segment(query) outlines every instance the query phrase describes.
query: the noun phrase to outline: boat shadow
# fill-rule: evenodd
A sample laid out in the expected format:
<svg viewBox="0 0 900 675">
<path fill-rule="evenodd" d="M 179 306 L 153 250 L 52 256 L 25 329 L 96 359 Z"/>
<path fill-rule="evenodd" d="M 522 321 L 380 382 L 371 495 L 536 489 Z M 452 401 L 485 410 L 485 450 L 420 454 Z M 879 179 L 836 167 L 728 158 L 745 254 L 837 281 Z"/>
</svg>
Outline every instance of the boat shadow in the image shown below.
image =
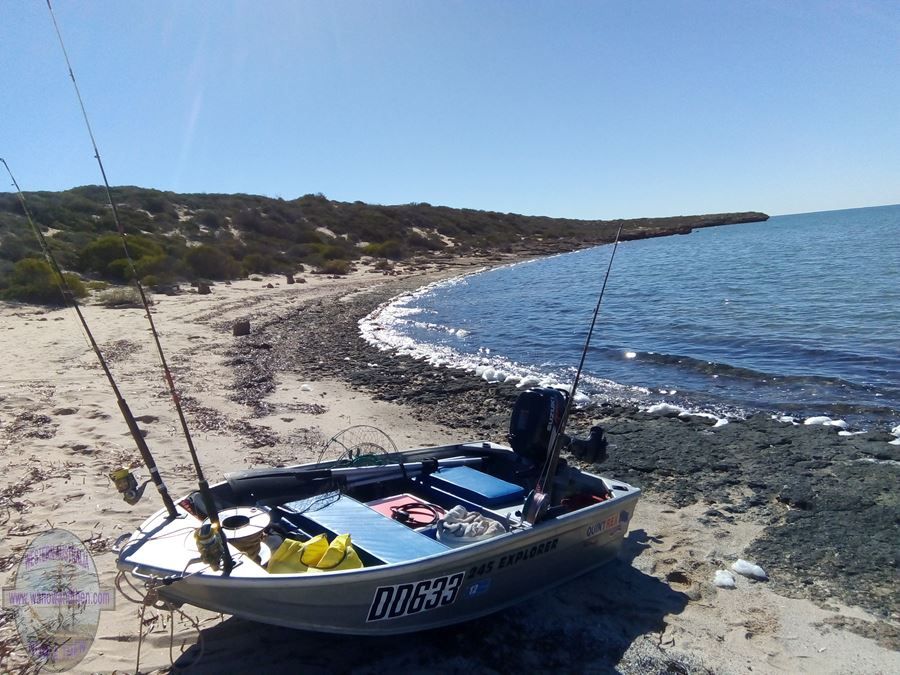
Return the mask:
<svg viewBox="0 0 900 675">
<path fill-rule="evenodd" d="M 513 607 L 471 622 L 409 635 L 366 637 L 321 634 L 272 626 L 231 618 L 202 631 L 202 640 L 184 652 L 174 665 L 177 672 L 216 673 L 252 670 L 269 673 L 422 672 L 513 672 L 523 669 L 568 672 L 613 672 L 627 649 L 640 636 L 664 631 L 666 615 L 681 613 L 689 598 L 657 578 L 639 571 L 632 563 L 650 543 L 651 535 L 640 529 L 628 533 L 618 559 L 592 572 Z"/>
</svg>

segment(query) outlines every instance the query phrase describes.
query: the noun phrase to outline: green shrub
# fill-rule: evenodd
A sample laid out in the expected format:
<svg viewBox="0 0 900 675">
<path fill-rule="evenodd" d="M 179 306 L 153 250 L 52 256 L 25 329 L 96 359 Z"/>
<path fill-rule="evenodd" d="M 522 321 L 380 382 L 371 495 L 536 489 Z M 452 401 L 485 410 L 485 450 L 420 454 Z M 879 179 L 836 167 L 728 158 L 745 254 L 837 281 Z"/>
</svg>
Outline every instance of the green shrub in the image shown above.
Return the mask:
<svg viewBox="0 0 900 675">
<path fill-rule="evenodd" d="M 150 193 L 143 196 L 141 200 L 143 208 L 150 213 L 155 215 L 159 215 L 174 211 L 174 207 L 170 203 L 163 195 Z"/>
<path fill-rule="evenodd" d="M 135 261 L 135 268 L 139 277 L 154 276 L 163 281 L 170 281 L 178 274 L 178 261 L 166 254 L 162 253 L 158 255 L 145 256 Z"/>
<path fill-rule="evenodd" d="M 109 234 L 98 238 L 83 248 L 78 255 L 78 260 L 81 271 L 92 272 L 108 278 L 125 281 L 132 277 L 131 270 L 126 258 L 121 237 L 115 234 Z M 128 236 L 127 243 L 129 254 L 137 267 L 137 262 L 143 258 L 157 259 L 165 254 L 161 246 L 148 238 L 141 236 Z"/>
<path fill-rule="evenodd" d="M 415 232 L 409 232 L 406 239 L 407 245 L 413 248 L 429 250 L 431 251 L 440 250 L 444 247 L 442 242 L 436 238 L 423 236 Z"/>
<path fill-rule="evenodd" d="M 46 261 L 34 258 L 26 258 L 16 263 L 7 279 L 6 288 L 0 292 L 0 299 L 39 304 L 54 305 L 60 306 L 67 303 L 61 291 L 58 277 Z M 75 298 L 81 298 L 87 296 L 87 290 L 83 282 L 76 275 L 65 273 L 64 277 L 69 289 Z"/>
<path fill-rule="evenodd" d="M 224 224 L 221 218 L 216 212 L 205 210 L 196 215 L 199 222 L 208 228 L 213 229 L 217 229 L 219 228 Z"/>
<path fill-rule="evenodd" d="M 235 259 L 216 248 L 208 245 L 202 245 L 188 250 L 185 256 L 185 261 L 197 276 L 201 278 L 218 279 L 226 279 L 237 278 L 241 272 L 240 264 Z"/>
<path fill-rule="evenodd" d="M 234 223 L 237 228 L 243 230 L 249 230 L 254 231 L 259 230 L 262 224 L 262 219 L 258 212 L 252 208 L 248 208 L 240 211 L 234 218 Z"/>
<path fill-rule="evenodd" d="M 409 252 L 405 244 L 396 240 L 389 240 L 384 242 L 368 244 L 362 250 L 364 254 L 376 257 L 387 258 L 395 260 L 400 260 L 406 257 Z"/>
<path fill-rule="evenodd" d="M 109 287 L 109 283 L 105 281 L 95 280 L 90 281 L 86 282 L 86 286 L 89 291 L 93 292 L 97 292 L 105 290 Z"/>
<path fill-rule="evenodd" d="M 333 243 L 326 243 L 318 246 L 319 254 L 326 260 L 337 260 L 346 259 L 355 255 L 354 246 L 346 244 L 341 238 Z"/>
<path fill-rule="evenodd" d="M 106 267 L 105 275 L 114 279 L 124 281 L 130 281 L 133 277 L 131 262 L 125 258 L 120 258 L 110 262 Z"/>
<path fill-rule="evenodd" d="M 279 266 L 277 262 L 270 256 L 259 253 L 250 253 L 243 258 L 242 263 L 242 268 L 245 275 L 254 274 L 269 274 L 278 271 Z"/>
<path fill-rule="evenodd" d="M 0 259 L 4 259 L 15 262 L 26 257 L 31 257 L 40 255 L 40 247 L 34 237 L 26 234 L 18 235 L 14 232 L 5 232 L 0 241 Z"/>
<path fill-rule="evenodd" d="M 300 259 L 305 259 L 317 253 L 317 247 L 321 242 L 316 242 L 314 243 L 310 242 L 291 246 L 286 253 L 288 257 L 295 260 Z"/>
<path fill-rule="evenodd" d="M 292 231 L 292 240 L 299 244 L 310 243 L 319 243 L 323 240 L 319 233 L 312 228 L 306 225 L 294 224 Z"/>
<path fill-rule="evenodd" d="M 142 306 L 140 294 L 135 287 L 126 286 L 112 288 L 102 293 L 98 298 L 98 303 L 106 307 L 138 307 Z"/>
<path fill-rule="evenodd" d="M 350 262 L 346 260 L 332 259 L 324 262 L 322 266 L 315 273 L 324 274 L 345 275 L 349 273 L 350 269 Z"/>
</svg>

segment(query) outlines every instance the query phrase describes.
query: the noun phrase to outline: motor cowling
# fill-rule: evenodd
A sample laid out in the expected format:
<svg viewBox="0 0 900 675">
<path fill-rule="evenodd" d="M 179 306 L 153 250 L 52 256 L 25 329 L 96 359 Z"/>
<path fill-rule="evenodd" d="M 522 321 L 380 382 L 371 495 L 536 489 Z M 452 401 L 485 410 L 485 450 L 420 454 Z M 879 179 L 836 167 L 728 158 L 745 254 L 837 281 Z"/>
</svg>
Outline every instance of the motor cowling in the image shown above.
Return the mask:
<svg viewBox="0 0 900 675">
<path fill-rule="evenodd" d="M 545 460 L 550 450 L 549 446 L 554 430 L 559 431 L 566 402 L 566 394 L 559 389 L 545 388 L 534 388 L 523 392 L 517 399 L 512 412 L 508 437 L 511 446 L 516 454 L 528 460 L 535 465 L 541 465 Z"/>
</svg>

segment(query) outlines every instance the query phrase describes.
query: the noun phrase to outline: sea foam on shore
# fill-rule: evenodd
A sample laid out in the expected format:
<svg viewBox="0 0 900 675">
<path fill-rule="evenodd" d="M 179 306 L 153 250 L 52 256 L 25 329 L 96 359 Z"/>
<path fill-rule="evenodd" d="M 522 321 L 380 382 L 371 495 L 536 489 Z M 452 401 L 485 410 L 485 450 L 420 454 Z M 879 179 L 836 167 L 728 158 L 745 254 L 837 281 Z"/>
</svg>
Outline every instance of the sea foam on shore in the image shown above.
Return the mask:
<svg viewBox="0 0 900 675">
<path fill-rule="evenodd" d="M 462 283 L 471 275 L 484 272 L 486 267 L 466 274 L 430 283 L 410 292 L 402 294 L 382 304 L 359 321 L 358 326 L 362 338 L 382 351 L 389 351 L 423 361 L 435 367 L 448 367 L 461 369 L 486 382 L 513 384 L 519 388 L 542 387 L 553 387 L 570 390 L 571 385 L 494 353 L 487 347 L 480 347 L 475 355 L 463 353 L 440 339 L 439 334 L 449 334 L 461 338 L 469 337 L 470 331 L 464 328 L 451 328 L 418 319 L 424 311 L 419 307 L 411 306 L 419 299 L 438 290 Z M 646 388 L 618 383 L 586 374 L 581 381 L 597 393 L 592 397 L 579 387 L 574 403 L 580 407 L 589 403 L 609 402 L 635 405 L 641 410 L 650 414 L 676 414 L 682 416 L 704 417 L 714 420 L 714 427 L 725 425 L 731 420 L 744 418 L 750 413 L 738 409 L 716 410 L 681 405 L 664 400 L 658 401 L 647 400 L 653 392 Z M 839 435 L 848 437 L 865 431 L 850 429 L 848 422 L 825 416 L 813 416 L 798 422 L 808 426 L 832 426 L 840 429 Z M 405 329 L 411 325 L 436 336 L 432 341 L 420 341 L 409 335 Z M 890 432 L 899 438 L 892 444 L 900 445 L 900 424 Z M 772 416 L 785 422 L 798 423 L 792 416 Z M 662 390 L 658 393 L 662 395 L 677 393 Z M 625 357 L 630 359 L 632 352 L 628 352 Z"/>
</svg>

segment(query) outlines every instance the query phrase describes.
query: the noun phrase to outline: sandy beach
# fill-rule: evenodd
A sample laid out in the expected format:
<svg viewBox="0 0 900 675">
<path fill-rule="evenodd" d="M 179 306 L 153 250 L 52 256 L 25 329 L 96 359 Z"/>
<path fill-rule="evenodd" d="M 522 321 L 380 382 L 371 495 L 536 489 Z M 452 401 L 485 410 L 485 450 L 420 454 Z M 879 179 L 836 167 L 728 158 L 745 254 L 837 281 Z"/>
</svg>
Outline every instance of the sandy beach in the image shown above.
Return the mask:
<svg viewBox="0 0 900 675">
<path fill-rule="evenodd" d="M 619 477 L 645 489 L 620 560 L 513 609 L 471 623 L 415 636 L 362 639 L 304 633 L 257 624 L 185 607 L 180 615 L 147 608 L 141 625 L 141 607 L 117 594 L 115 610 L 102 611 L 96 640 L 74 672 L 134 672 L 140 646 L 140 672 L 167 671 L 172 665 L 186 672 L 508 672 L 526 669 L 539 672 L 856 673 L 900 672 L 896 567 L 866 572 L 845 594 L 812 575 L 805 591 L 799 563 L 792 569 L 772 552 L 769 583 L 738 577 L 735 590 L 714 587 L 714 571 L 785 544 L 776 526 L 795 502 L 770 495 L 735 467 L 731 482 L 703 483 L 705 496 L 691 492 L 690 474 L 715 473 L 659 452 L 641 455 L 652 465 L 640 469 L 639 449 L 625 440 L 631 433 L 661 433 L 677 426 L 685 444 L 711 433 L 704 421 L 655 418 L 613 408 L 591 411 L 580 423 L 600 420 L 610 431 L 613 458 L 597 471 Z M 216 483 L 227 471 L 312 460 L 327 438 L 350 425 L 369 424 L 385 430 L 399 447 L 426 446 L 455 440 L 504 439 L 511 393 L 473 378 L 460 379 L 448 412 L 435 413 L 435 391 L 447 385 L 425 366 L 396 361 L 363 343 L 354 332 L 355 318 L 404 290 L 483 265 L 483 260 L 409 268 L 395 276 L 363 267 L 344 278 L 301 274 L 290 286 L 282 276 L 215 285 L 207 296 L 186 287 L 180 296 L 155 295 L 153 311 L 208 480 Z M 84 540 L 96 563 L 102 588 L 113 588 L 117 579 L 112 544 L 161 506 L 152 485 L 134 508 L 124 503 L 106 475 L 128 465 L 143 479 L 147 473 L 73 312 L 0 303 L 0 376 L 5 385 L 0 390 L 0 568 L 3 586 L 10 586 L 26 544 L 49 527 L 65 528 Z M 110 309 L 89 303 L 84 312 L 174 496 L 192 491 L 196 481 L 141 309 Z M 752 421 L 733 425 L 717 450 L 720 464 L 735 446 L 764 455 L 758 448 L 808 443 L 848 455 L 849 471 L 861 453 L 897 476 L 886 438 L 842 440 L 821 430 L 783 428 Z M 27 671 L 30 662 L 18 639 L 10 613 L 4 613 L 0 633 L 0 671 Z M 232 337 L 232 323 L 249 318 L 251 335 Z M 805 468 L 818 492 L 816 467 Z"/>
</svg>

